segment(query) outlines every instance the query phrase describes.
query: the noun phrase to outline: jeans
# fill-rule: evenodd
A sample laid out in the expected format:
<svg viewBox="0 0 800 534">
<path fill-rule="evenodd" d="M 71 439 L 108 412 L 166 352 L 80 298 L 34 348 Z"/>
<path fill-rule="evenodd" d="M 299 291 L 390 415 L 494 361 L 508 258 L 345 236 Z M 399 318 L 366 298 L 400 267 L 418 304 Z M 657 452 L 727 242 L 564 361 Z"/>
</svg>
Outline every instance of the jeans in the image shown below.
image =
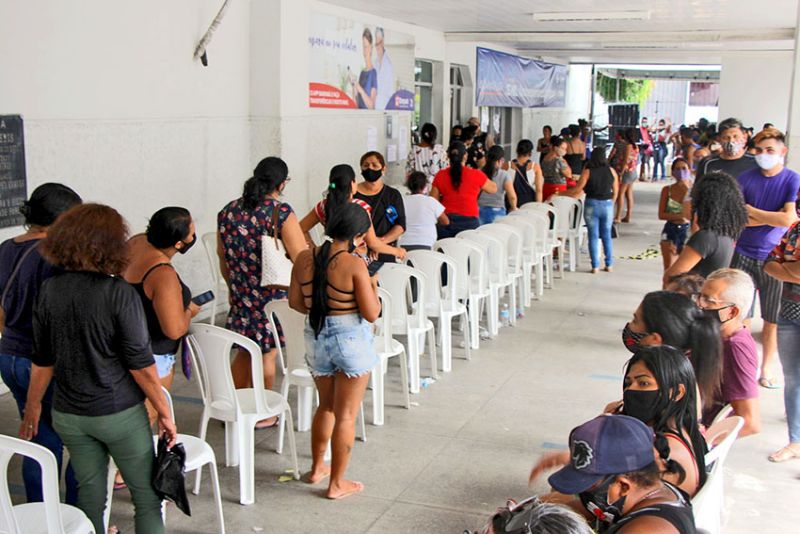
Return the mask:
<svg viewBox="0 0 800 534">
<path fill-rule="evenodd" d="M 17 404 L 20 417 L 24 415 L 31 375 L 32 361 L 27 358 L 3 354 L 0 358 L 0 374 L 4 382 L 9 388 Z M 63 454 L 63 447 L 62 440 L 53 428 L 51 412 L 52 406 L 53 386 L 51 382 L 42 400 L 42 410 L 37 435 L 32 441 L 46 448 L 52 452 L 56 459 L 60 476 Z M 43 502 L 41 474 L 40 466 L 35 460 L 25 457 L 22 463 L 22 475 L 25 487 L 27 502 Z M 73 505 L 77 502 L 78 485 L 71 464 L 66 470 L 66 490 L 65 503 Z"/>
<path fill-rule="evenodd" d="M 85 513 L 98 533 L 105 532 L 103 519 L 107 490 L 109 453 L 114 460 L 130 490 L 135 510 L 135 534 L 164 534 L 164 527 L 161 514 L 161 500 L 153 490 L 152 479 L 155 462 L 153 439 L 144 402 L 112 415 L 92 416 L 69 414 L 53 410 L 53 423 L 70 453 L 71 461 L 80 484 L 77 506 Z"/>
<path fill-rule="evenodd" d="M 445 225 L 437 224 L 437 235 L 438 239 L 454 237 L 462 231 L 470 229 L 477 229 L 480 224 L 479 218 L 475 217 L 467 217 L 455 214 L 448 214 L 450 225 Z"/>
<path fill-rule="evenodd" d="M 666 179 L 665 163 L 667 155 L 667 148 L 665 143 L 654 143 L 654 158 L 653 177 L 654 179 L 659 178 L 659 167 L 661 168 L 661 172 L 660 176 L 662 179 Z"/>
<path fill-rule="evenodd" d="M 800 324 L 780 317 L 778 321 L 777 331 L 778 349 L 784 376 L 784 400 L 788 426 L 789 439 L 790 443 L 800 444 Z"/>
<path fill-rule="evenodd" d="M 613 260 L 612 239 L 611 232 L 613 220 L 614 205 L 612 200 L 602 200 L 587 198 L 585 201 L 584 218 L 588 232 L 588 245 L 591 261 L 591 265 L 593 269 L 599 268 L 600 263 L 599 252 L 599 240 L 602 240 L 605 257 L 605 266 L 609 267 L 613 265 Z"/>
<path fill-rule="evenodd" d="M 497 218 L 505 216 L 507 213 L 505 208 L 501 208 L 485 206 L 481 206 L 479 209 L 479 219 L 481 225 L 490 224 Z"/>
</svg>

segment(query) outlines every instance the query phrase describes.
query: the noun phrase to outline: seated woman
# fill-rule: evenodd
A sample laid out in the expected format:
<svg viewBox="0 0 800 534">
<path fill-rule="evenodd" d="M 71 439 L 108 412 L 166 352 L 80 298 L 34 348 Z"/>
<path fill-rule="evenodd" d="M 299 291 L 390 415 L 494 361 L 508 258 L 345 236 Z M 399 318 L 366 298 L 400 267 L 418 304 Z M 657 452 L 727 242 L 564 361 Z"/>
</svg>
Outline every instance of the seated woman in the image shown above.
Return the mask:
<svg viewBox="0 0 800 534">
<path fill-rule="evenodd" d="M 656 434 L 655 443 L 659 456 L 663 480 L 677 486 L 691 496 L 695 495 L 705 482 L 706 475 L 704 459 L 706 444 L 699 430 L 697 414 L 696 384 L 692 367 L 685 356 L 675 348 L 665 345 L 642 348 L 627 362 L 622 400 L 609 404 L 606 408 L 605 413 L 619 413 L 639 419 L 653 429 Z M 569 460 L 568 451 L 562 451 L 543 456 L 531 472 L 531 480 L 535 479 L 543 470 L 567 464 Z M 669 465 L 673 461 L 677 466 Z"/>
<path fill-rule="evenodd" d="M 305 330 L 306 358 L 319 394 L 319 406 L 315 414 L 312 427 L 312 469 L 306 480 L 313 484 L 330 477 L 327 493 L 328 499 L 339 499 L 363 491 L 363 483 L 344 479 L 355 436 L 355 422 L 372 370 L 380 360 L 374 352 L 372 326 L 380 312 L 374 278 L 370 278 L 365 262 L 360 258 L 351 254 L 355 241 L 360 241 L 371 227 L 369 216 L 359 207 L 347 202 L 337 211 L 329 214 L 326 232 L 331 239 L 315 249 L 302 252 L 298 257 L 293 268 L 289 297 L 290 306 L 298 312 L 309 315 Z M 330 440 L 332 451 L 331 467 L 324 465 L 324 455 Z"/>
</svg>

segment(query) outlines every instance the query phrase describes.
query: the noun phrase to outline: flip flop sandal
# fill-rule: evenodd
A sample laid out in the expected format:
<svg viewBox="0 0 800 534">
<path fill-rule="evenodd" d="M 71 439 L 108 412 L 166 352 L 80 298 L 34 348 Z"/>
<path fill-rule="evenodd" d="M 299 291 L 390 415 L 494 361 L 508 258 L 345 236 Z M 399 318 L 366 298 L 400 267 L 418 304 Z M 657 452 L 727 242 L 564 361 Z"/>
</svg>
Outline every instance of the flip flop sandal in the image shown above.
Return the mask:
<svg viewBox="0 0 800 534">
<path fill-rule="evenodd" d="M 780 449 L 768 457 L 768 461 L 775 463 L 781 463 L 785 462 L 789 460 L 796 459 L 800 458 L 800 452 L 791 449 L 791 448 L 787 446 Z"/>
<path fill-rule="evenodd" d="M 762 377 L 758 381 L 759 385 L 764 388 L 769 389 L 781 389 L 782 385 L 776 382 L 774 379 Z"/>
<path fill-rule="evenodd" d="M 264 430 L 276 427 L 279 423 L 280 421 L 280 417 L 277 417 L 273 423 L 269 424 L 270 425 L 260 426 L 256 425 L 255 430 L 257 431 Z"/>
<path fill-rule="evenodd" d="M 113 488 L 114 491 L 118 491 L 123 490 L 127 488 L 127 484 L 124 482 L 115 482 Z"/>
</svg>

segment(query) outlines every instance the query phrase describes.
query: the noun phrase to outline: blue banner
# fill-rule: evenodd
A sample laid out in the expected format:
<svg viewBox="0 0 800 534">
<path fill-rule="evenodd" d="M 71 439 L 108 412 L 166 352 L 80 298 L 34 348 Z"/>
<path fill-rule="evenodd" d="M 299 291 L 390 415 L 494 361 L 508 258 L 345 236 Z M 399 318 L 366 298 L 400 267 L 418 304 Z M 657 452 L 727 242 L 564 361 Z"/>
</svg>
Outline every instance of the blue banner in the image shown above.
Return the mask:
<svg viewBox="0 0 800 534">
<path fill-rule="evenodd" d="M 476 106 L 522 107 L 565 107 L 565 101 L 567 74 L 567 66 L 548 63 L 484 48 L 477 47 L 476 87 Z"/>
</svg>

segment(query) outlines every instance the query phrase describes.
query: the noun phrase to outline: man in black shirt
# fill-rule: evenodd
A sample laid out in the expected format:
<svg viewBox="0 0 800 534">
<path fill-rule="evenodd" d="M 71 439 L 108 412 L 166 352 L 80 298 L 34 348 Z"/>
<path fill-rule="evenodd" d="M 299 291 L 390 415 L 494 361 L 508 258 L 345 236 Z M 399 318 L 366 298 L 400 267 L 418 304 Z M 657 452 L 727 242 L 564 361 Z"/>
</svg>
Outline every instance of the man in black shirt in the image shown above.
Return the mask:
<svg viewBox="0 0 800 534">
<path fill-rule="evenodd" d="M 719 139 L 722 146 L 722 152 L 718 155 L 712 155 L 703 159 L 697 166 L 696 176 L 699 180 L 703 175 L 713 171 L 722 171 L 736 178 L 745 171 L 757 168 L 754 156 L 746 152 L 746 136 L 742 123 L 736 118 L 727 118 L 719 124 Z"/>
</svg>

